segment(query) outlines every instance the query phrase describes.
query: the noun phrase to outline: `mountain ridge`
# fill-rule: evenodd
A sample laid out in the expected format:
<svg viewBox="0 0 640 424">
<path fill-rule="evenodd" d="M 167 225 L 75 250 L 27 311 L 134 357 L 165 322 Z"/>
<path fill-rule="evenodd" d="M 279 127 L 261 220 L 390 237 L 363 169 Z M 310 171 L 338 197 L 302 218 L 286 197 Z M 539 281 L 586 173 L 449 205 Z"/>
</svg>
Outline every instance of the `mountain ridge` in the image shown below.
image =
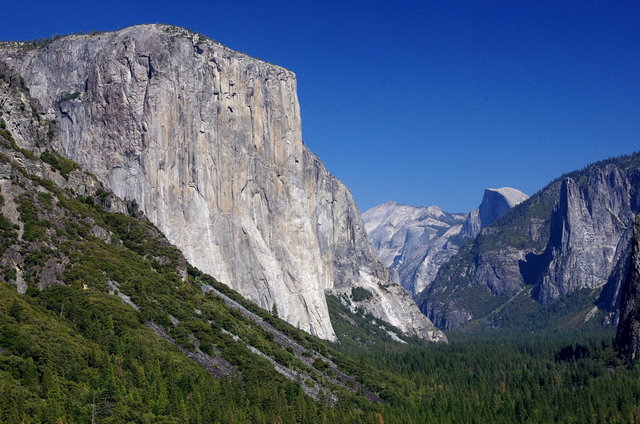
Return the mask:
<svg viewBox="0 0 640 424">
<path fill-rule="evenodd" d="M 545 304 L 580 290 L 597 290 L 596 294 L 580 301 L 585 315 L 596 305 L 604 322 L 615 322 L 625 259 L 628 255 L 630 216 L 638 210 L 637 190 L 639 175 L 640 155 L 635 153 L 600 161 L 564 175 L 554 180 L 527 200 L 513 208 L 490 227 L 484 230 L 445 265 L 428 292 L 422 297 L 421 308 L 442 328 L 456 328 L 468 321 L 492 313 L 493 308 L 481 309 L 474 305 L 481 299 L 496 308 L 528 287 L 533 287 L 531 296 Z M 451 297 L 451 290 L 457 290 L 458 300 Z M 600 271 L 584 271 L 595 267 Z"/>
</svg>

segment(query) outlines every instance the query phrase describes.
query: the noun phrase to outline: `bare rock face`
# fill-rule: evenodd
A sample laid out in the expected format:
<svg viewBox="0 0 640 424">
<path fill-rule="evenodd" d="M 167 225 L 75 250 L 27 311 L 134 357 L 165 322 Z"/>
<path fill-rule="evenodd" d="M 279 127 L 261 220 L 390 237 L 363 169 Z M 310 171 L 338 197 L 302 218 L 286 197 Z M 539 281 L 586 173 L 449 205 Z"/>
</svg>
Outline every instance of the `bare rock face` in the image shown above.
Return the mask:
<svg viewBox="0 0 640 424">
<path fill-rule="evenodd" d="M 462 234 L 468 237 L 474 237 L 479 234 L 482 228 L 479 213 L 479 209 L 474 209 L 467 214 L 465 221 L 462 228 Z"/>
<path fill-rule="evenodd" d="M 571 178 L 566 178 L 562 183 L 559 203 L 551 217 L 551 233 L 546 254 L 551 258 L 548 268 L 542 276 L 538 292 L 538 299 L 545 303 L 579 289 L 602 287 L 609 279 L 629 243 L 629 232 L 625 232 L 633 220 L 632 199 L 636 191 L 625 171 L 615 166 L 611 165 L 595 171 L 591 177 L 590 183 L 582 188 Z"/>
<path fill-rule="evenodd" d="M 463 227 L 463 233 L 468 236 L 473 237 L 479 234 L 482 229 L 487 227 L 506 214 L 510 209 L 529 198 L 526 194 L 516 189 L 508 187 L 503 187 L 498 189 L 486 188 L 484 192 L 482 201 L 478 209 L 470 212 Z"/>
<path fill-rule="evenodd" d="M 459 243 L 463 240 L 460 235 L 465 216 L 461 214 L 452 214 L 446 213 L 436 206 L 418 207 L 403 205 L 393 202 L 387 202 L 367 210 L 363 215 L 366 230 L 380 259 L 398 278 L 400 282 L 413 296 L 417 296 L 434 280 L 440 266 L 458 251 Z"/>
<path fill-rule="evenodd" d="M 616 338 L 616 345 L 622 352 L 628 355 L 633 359 L 640 359 L 640 215 L 635 218 L 630 264 L 622 290 L 621 298 L 620 315 Z"/>
<path fill-rule="evenodd" d="M 479 216 L 482 228 L 487 227 L 502 216 L 513 207 L 527 199 L 527 195 L 516 189 L 507 187 L 496 189 L 485 189 L 482 202 L 479 208 Z"/>
<path fill-rule="evenodd" d="M 325 339 L 335 339 L 325 300 L 325 291 L 344 291 L 353 286 L 365 286 L 376 296 L 362 307 L 411 335 L 434 339 L 440 334 L 397 285 L 390 284 L 388 271 L 376 258 L 364 230 L 364 225 L 349 191 L 303 144 L 295 75 L 288 70 L 242 55 L 202 36 L 180 28 L 161 25 L 142 25 L 111 33 L 67 36 L 39 49 L 28 50 L 21 43 L 1 46 L 0 57 L 18 70 L 47 111 L 59 120 L 58 150 L 90 170 L 119 197 L 135 200 L 148 218 L 176 245 L 193 265 L 210 274 L 268 310 L 275 305 L 281 317 L 304 330 Z"/>
</svg>

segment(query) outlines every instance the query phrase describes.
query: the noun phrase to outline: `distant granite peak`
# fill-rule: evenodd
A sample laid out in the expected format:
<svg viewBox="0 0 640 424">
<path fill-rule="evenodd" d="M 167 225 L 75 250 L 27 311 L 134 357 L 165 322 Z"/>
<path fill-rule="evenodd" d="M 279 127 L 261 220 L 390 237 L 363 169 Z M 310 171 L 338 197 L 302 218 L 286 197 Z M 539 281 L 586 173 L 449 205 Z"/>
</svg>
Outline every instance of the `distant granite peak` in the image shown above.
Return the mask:
<svg viewBox="0 0 640 424">
<path fill-rule="evenodd" d="M 527 199 L 527 195 L 516 189 L 507 187 L 496 189 L 489 188 L 485 189 L 482 201 L 479 208 L 479 216 L 481 228 L 487 227 L 505 214 L 508 210 Z"/>
<path fill-rule="evenodd" d="M 438 206 L 423 206 L 419 207 L 404 205 L 394 202 L 385 202 L 366 211 L 363 215 L 366 230 L 380 259 L 390 270 L 393 276 L 414 296 L 423 290 L 434 279 L 440 265 L 456 252 L 458 247 L 456 243 L 449 241 L 459 235 L 465 220 L 465 215 L 444 213 Z"/>
<path fill-rule="evenodd" d="M 489 191 L 490 192 L 496 192 L 500 194 L 508 203 L 512 207 L 528 199 L 528 196 L 524 193 L 517 189 L 509 187 L 503 187 L 497 189 L 489 188 L 485 189 L 485 192 Z"/>
<path fill-rule="evenodd" d="M 478 209 L 474 209 L 469 213 L 463 226 L 462 233 L 468 237 L 474 237 L 479 234 L 482 229 L 491 225 L 513 207 L 528 199 L 527 195 L 516 189 L 508 187 L 504 187 L 496 189 L 490 188 L 485 188 L 482 201 Z"/>
</svg>

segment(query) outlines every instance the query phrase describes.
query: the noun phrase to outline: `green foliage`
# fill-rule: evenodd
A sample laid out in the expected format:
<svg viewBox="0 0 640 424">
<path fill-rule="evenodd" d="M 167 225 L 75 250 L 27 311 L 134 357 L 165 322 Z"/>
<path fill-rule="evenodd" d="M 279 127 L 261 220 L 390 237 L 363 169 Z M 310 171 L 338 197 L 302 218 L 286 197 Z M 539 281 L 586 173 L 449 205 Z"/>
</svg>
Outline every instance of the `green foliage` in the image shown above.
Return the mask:
<svg viewBox="0 0 640 424">
<path fill-rule="evenodd" d="M 16 185 L 24 192 L 15 198 L 24 228 L 22 241 L 18 239 L 13 225 L 1 215 L 0 226 L 6 246 L 15 246 L 23 256 L 22 270 L 29 287 L 26 295 L 19 295 L 9 285 L 0 285 L 0 422 L 89 422 L 92 416 L 99 422 L 368 422 L 376 407 L 358 394 L 337 386 L 331 381 L 334 371 L 323 360 L 308 364 L 297 356 L 294 350 L 275 341 L 272 334 L 213 294 L 202 294 L 201 285 L 206 284 L 217 288 L 305 346 L 334 357 L 338 355 L 320 341 L 282 321 L 247 301 L 224 285 L 186 265 L 180 253 L 148 222 L 125 215 L 106 212 L 100 205 L 111 194 L 100 190 L 95 197 L 80 199 L 61 189 L 52 182 L 29 174 L 14 163 Z M 305 395 L 299 382 L 287 380 L 276 371 L 271 363 L 254 353 L 248 346 L 254 347 L 286 368 L 312 376 L 305 384 L 312 386 L 319 382 L 342 397 L 334 409 Z M 39 291 L 34 288 L 41 270 L 51 262 L 67 264 L 55 277 L 66 283 Z M 196 354 L 210 354 L 215 374 L 226 363 L 233 367 L 233 375 L 219 380 L 186 356 Z M 155 334 L 146 324 L 152 322 L 163 327 L 176 345 Z M 96 224 L 112 235 L 108 242 L 91 235 Z M 15 268 L 2 268 L 5 280 L 15 279 Z M 138 309 L 122 303 L 120 295 L 129 299 Z"/>
<path fill-rule="evenodd" d="M 640 393 L 640 367 L 630 366 L 620 359 L 610 345 L 612 332 L 566 333 L 554 336 L 532 336 L 520 335 L 516 337 L 452 335 L 448 344 L 398 345 L 391 350 L 382 345 L 370 345 L 365 349 L 355 344 L 341 343 L 338 348 L 350 357 L 357 358 L 359 365 L 378 370 L 367 376 L 380 383 L 379 392 L 389 401 L 379 409 L 386 423 L 450 423 L 473 422 L 508 423 L 521 422 L 541 423 L 556 422 L 632 422 L 637 408 L 637 397 Z"/>
<path fill-rule="evenodd" d="M 77 99 L 80 95 L 81 93 L 77 91 L 72 93 L 67 92 L 63 92 L 61 97 L 59 101 L 62 102 L 73 100 Z"/>
<path fill-rule="evenodd" d="M 351 290 L 351 299 L 356 302 L 364 301 L 365 300 L 370 299 L 374 296 L 371 292 L 364 288 L 360 287 L 353 287 Z"/>
<path fill-rule="evenodd" d="M 92 210 L 113 226 L 108 227 L 123 239 L 123 244 L 110 245 L 91 237 L 67 241 L 62 248 L 71 252 L 71 266 L 65 274 L 66 286 L 54 286 L 41 291 L 29 291 L 30 295 L 18 295 L 9 285 L 0 285 L 0 398 L 3 422 L 38 422 L 42 421 L 89 422 L 92 415 L 100 422 L 294 422 L 299 419 L 308 422 L 361 422 L 370 413 L 353 411 L 347 404 L 330 409 L 305 395 L 298 384 L 282 378 L 268 362 L 254 355 L 242 341 L 237 341 L 221 330 L 226 329 L 285 365 L 304 371 L 311 370 L 274 340 L 272 336 L 214 296 L 201 294 L 195 271 L 183 282 L 175 269 L 151 267 L 153 260 L 142 257 L 132 249 L 166 254 L 167 245 L 161 237 L 154 238 L 151 226 L 145 222 Z M 239 369 L 238 377 L 218 380 L 143 325 L 149 316 L 166 317 L 160 321 L 183 347 L 194 350 L 192 334 L 204 351 L 214 355 L 220 354 Z M 107 293 L 105 284 L 108 280 L 120 282 L 122 291 L 128 292 L 141 308 L 138 312 Z M 175 325 L 166 319 L 168 312 L 180 320 Z M 262 314 L 278 320 L 261 309 Z M 125 231 L 125 227 L 133 231 L 129 236 Z M 44 258 L 54 253 L 44 251 Z"/>
<path fill-rule="evenodd" d="M 17 299 L 14 299 L 9 309 L 9 315 L 17 321 L 19 322 L 22 321 L 24 307 L 19 303 Z"/>
<path fill-rule="evenodd" d="M 45 192 L 41 192 L 36 195 L 38 200 L 43 207 L 47 209 L 51 209 L 53 205 L 52 202 L 54 197 L 50 194 L 52 193 Z"/>
<path fill-rule="evenodd" d="M 602 316 L 597 314 L 586 321 L 587 314 L 594 306 L 599 294 L 599 290 L 583 289 L 546 304 L 542 305 L 531 297 L 531 287 L 524 290 L 509 301 L 497 307 L 489 314 L 456 330 L 463 333 L 487 332 L 490 334 L 498 330 L 503 333 L 510 334 L 543 334 L 555 333 L 562 334 L 578 328 L 582 330 L 600 331 Z"/>
<path fill-rule="evenodd" d="M 27 241 L 36 241 L 42 239 L 50 225 L 48 221 L 39 219 L 37 209 L 32 197 L 24 192 L 17 200 L 18 204 L 18 211 L 20 214 L 20 219 L 24 224 L 23 239 Z"/>
<path fill-rule="evenodd" d="M 18 235 L 12 223 L 1 214 L 0 215 L 0 256 L 2 256 L 7 248 L 11 246 L 16 243 Z"/>
<path fill-rule="evenodd" d="M 70 173 L 80 167 L 73 161 L 59 155 L 55 151 L 51 150 L 46 150 L 40 154 L 40 159 L 49 164 L 52 168 L 56 170 L 66 179 L 68 179 Z"/>
</svg>

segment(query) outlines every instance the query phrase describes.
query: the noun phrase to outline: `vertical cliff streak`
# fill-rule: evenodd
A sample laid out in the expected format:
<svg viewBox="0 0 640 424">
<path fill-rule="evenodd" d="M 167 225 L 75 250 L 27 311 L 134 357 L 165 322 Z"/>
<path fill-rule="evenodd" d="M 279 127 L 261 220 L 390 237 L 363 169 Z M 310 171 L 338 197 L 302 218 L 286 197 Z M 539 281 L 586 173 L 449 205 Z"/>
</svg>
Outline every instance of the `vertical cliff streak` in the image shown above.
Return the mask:
<svg viewBox="0 0 640 424">
<path fill-rule="evenodd" d="M 142 25 L 111 33 L 67 36 L 41 49 L 26 51 L 18 46 L 2 47 L 1 58 L 19 70 L 31 88 L 31 92 L 58 118 L 61 134 L 58 149 L 90 170 L 120 197 L 136 200 L 146 215 L 185 255 L 193 265 L 214 276 L 268 310 L 277 305 L 280 316 L 300 328 L 322 338 L 335 339 L 326 304 L 325 291 L 366 285 L 377 297 L 364 308 L 409 334 L 430 338 L 442 337 L 398 286 L 384 291 L 378 286 L 389 283 L 387 270 L 378 262 L 367 239 L 361 218 L 347 188 L 327 171 L 302 142 L 295 74 L 287 70 L 240 54 L 187 30 L 163 25 Z"/>
</svg>

